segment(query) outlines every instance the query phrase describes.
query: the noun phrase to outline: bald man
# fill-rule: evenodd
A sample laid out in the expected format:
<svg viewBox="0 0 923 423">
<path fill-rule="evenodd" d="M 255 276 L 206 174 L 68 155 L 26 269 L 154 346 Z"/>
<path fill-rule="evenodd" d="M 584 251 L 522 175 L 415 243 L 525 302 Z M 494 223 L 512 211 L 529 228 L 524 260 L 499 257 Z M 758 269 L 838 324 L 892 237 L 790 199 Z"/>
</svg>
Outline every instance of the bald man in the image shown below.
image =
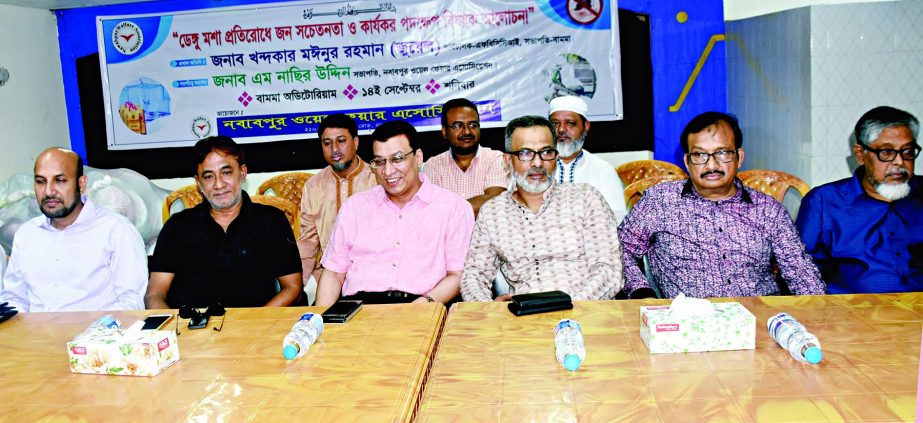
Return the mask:
<svg viewBox="0 0 923 423">
<path fill-rule="evenodd" d="M 83 195 L 86 188 L 87 178 L 83 173 L 82 159 L 73 151 L 51 147 L 40 154 L 34 165 L 34 187 L 37 201 L 42 214 L 24 223 L 16 233 L 0 298 L 0 302 L 7 302 L 21 311 L 82 311 L 144 309 L 143 298 L 147 284 L 146 254 L 141 236 L 131 223 L 122 216 L 97 207 Z"/>
</svg>

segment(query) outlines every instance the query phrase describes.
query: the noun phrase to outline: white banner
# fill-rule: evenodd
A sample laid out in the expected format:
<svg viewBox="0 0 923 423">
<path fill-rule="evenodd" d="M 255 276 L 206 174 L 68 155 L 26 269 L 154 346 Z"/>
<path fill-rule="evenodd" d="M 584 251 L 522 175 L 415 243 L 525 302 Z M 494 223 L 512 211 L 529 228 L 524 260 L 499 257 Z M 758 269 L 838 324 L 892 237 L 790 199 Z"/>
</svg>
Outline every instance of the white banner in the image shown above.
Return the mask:
<svg viewBox="0 0 923 423">
<path fill-rule="evenodd" d="M 387 120 L 406 119 L 422 131 L 440 128 L 441 103 L 460 96 L 478 103 L 484 127 L 503 126 L 507 121 L 526 114 L 547 115 L 547 102 L 553 97 L 568 94 L 584 96 L 588 103 L 590 120 L 622 119 L 617 5 L 599 0 L 411 0 L 398 3 L 376 3 L 364 1 L 295 2 L 191 11 L 167 15 L 99 17 L 97 24 L 106 111 L 109 149 L 187 146 L 204 137 L 221 134 L 246 142 L 309 138 L 325 115 L 338 112 L 351 114 L 365 133 Z"/>
</svg>

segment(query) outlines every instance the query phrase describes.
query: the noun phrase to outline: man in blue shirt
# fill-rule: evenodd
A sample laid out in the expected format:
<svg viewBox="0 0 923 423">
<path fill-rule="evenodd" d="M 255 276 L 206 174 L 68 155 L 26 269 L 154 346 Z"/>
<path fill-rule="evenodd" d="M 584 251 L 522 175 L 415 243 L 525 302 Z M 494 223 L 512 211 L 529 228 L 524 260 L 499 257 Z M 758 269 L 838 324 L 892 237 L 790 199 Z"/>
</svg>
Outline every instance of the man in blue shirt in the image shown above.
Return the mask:
<svg viewBox="0 0 923 423">
<path fill-rule="evenodd" d="M 860 166 L 852 177 L 820 186 L 812 190 L 803 200 L 796 223 L 808 252 L 812 255 L 823 276 L 830 294 L 923 291 L 923 177 L 914 176 L 914 161 L 922 149 L 916 141 L 919 130 L 918 119 L 904 111 L 882 105 L 865 113 L 856 124 L 853 152 Z"/>
</svg>

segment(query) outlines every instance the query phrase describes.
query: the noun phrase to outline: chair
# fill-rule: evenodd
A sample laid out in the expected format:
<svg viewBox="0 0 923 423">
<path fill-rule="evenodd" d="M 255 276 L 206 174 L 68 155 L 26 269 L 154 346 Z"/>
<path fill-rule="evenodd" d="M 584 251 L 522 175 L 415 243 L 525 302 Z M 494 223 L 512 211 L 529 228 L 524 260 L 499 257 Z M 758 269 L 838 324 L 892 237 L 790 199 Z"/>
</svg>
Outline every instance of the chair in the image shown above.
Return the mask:
<svg viewBox="0 0 923 423">
<path fill-rule="evenodd" d="M 615 169 L 626 188 L 636 181 L 657 175 L 680 175 L 682 180 L 688 176 L 682 168 L 671 163 L 657 160 L 638 160 L 622 164 Z"/>
<path fill-rule="evenodd" d="M 185 208 L 192 208 L 204 201 L 195 184 L 182 187 L 172 192 L 165 198 L 162 211 L 162 218 L 164 223 L 168 220 L 171 215 L 171 207 L 177 200 L 181 200 Z"/>
<path fill-rule="evenodd" d="M 296 240 L 299 234 L 300 224 L 300 206 L 282 197 L 263 195 L 254 195 L 250 197 L 252 202 L 254 203 L 272 206 L 278 208 L 284 212 L 290 225 L 291 224 Z"/>
<path fill-rule="evenodd" d="M 789 188 L 794 188 L 800 193 L 802 197 L 810 191 L 810 188 L 804 181 L 797 177 L 780 171 L 766 170 L 747 170 L 739 172 L 737 176 L 742 182 L 746 186 L 771 196 L 781 203 L 785 195 Z"/>
<path fill-rule="evenodd" d="M 681 175 L 675 174 L 664 174 L 651 176 L 635 181 L 627 186 L 625 189 L 625 196 L 628 207 L 630 209 L 639 201 L 645 191 L 649 188 L 662 182 L 681 180 L 688 178 L 685 174 Z"/>
<path fill-rule="evenodd" d="M 251 202 L 272 206 L 282 210 L 293 229 L 296 239 L 299 233 L 300 217 L 300 207 L 294 203 L 284 198 L 280 197 L 264 195 L 252 195 Z M 190 208 L 194 207 L 203 201 L 201 194 L 197 191 L 197 186 L 193 184 L 178 189 L 167 196 L 164 202 L 162 213 L 163 213 L 163 222 L 167 221 L 171 214 L 171 207 L 177 200 L 181 200 L 185 208 Z"/>
<path fill-rule="evenodd" d="M 271 189 L 275 196 L 287 199 L 300 207 L 304 184 L 314 175 L 312 173 L 302 172 L 290 172 L 275 176 L 267 180 L 260 185 L 257 192 L 258 195 L 264 195 Z"/>
</svg>

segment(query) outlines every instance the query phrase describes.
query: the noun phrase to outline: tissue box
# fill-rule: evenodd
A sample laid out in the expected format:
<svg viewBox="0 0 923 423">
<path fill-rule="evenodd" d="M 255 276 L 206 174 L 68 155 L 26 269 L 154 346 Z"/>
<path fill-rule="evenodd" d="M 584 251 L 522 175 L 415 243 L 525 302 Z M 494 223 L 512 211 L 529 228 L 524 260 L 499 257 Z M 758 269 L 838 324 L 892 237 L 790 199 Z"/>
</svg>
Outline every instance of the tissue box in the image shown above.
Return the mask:
<svg viewBox="0 0 923 423">
<path fill-rule="evenodd" d="M 737 302 L 712 303 L 715 310 L 715 314 L 699 316 L 675 316 L 669 306 L 648 306 L 640 308 L 640 336 L 652 354 L 754 349 L 756 324 L 754 315 Z"/>
<path fill-rule="evenodd" d="M 78 373 L 141 376 L 155 376 L 172 364 L 179 360 L 179 352 L 175 333 L 171 331 L 142 331 L 133 335 L 122 335 L 117 333 L 109 336 L 92 336 L 68 342 L 67 346 L 71 372 Z"/>
</svg>

